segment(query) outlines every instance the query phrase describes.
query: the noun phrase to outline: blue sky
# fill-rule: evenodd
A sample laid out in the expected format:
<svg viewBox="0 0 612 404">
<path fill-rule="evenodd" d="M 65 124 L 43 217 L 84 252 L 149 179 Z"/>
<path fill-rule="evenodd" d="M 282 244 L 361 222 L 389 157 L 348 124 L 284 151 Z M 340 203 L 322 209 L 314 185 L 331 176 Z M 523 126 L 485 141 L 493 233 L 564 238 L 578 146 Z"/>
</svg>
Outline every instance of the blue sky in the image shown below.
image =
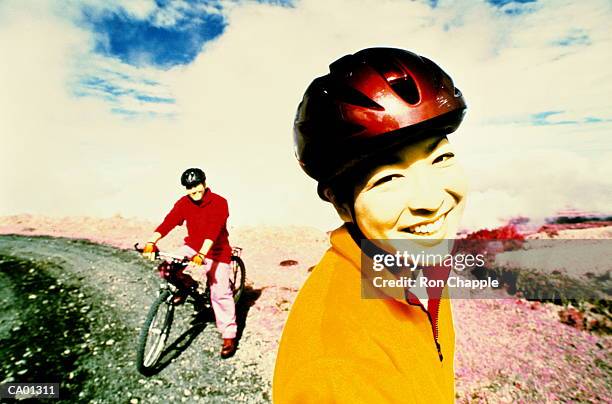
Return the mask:
<svg viewBox="0 0 612 404">
<path fill-rule="evenodd" d="M 151 67 L 156 69 L 167 70 L 177 66 L 188 65 L 201 53 L 204 45 L 222 35 L 227 25 L 226 7 L 239 5 L 240 1 L 229 2 L 202 0 L 187 1 L 165 0 L 155 0 L 146 15 L 136 15 L 119 4 L 89 3 L 76 4 L 77 8 L 73 22 L 92 33 L 94 40 L 92 52 L 102 57 L 116 59 L 124 64 L 136 67 Z M 148 93 L 146 88 L 138 90 L 129 87 L 129 83 L 138 78 L 128 76 L 119 72 L 93 72 L 79 75 L 73 83 L 73 95 L 97 97 L 109 103 L 110 110 L 115 114 L 130 118 L 137 117 L 173 117 L 172 109 L 161 112 L 152 112 L 147 108 L 147 104 L 157 107 L 161 104 L 172 104 L 176 101 L 170 96 L 159 96 Z M 278 7 L 293 7 L 293 2 L 282 0 L 262 0 L 256 2 Z M 133 98 L 140 105 L 138 110 L 127 108 L 119 101 L 118 96 Z M 143 79 L 149 90 L 154 90 L 161 84 L 154 81 Z"/>
<path fill-rule="evenodd" d="M 194 0 L 189 2 L 168 0 L 155 0 L 153 9 L 145 16 L 135 16 L 121 7 L 108 9 L 85 4 L 81 7 L 78 23 L 94 32 L 97 37 L 95 51 L 102 55 L 119 58 L 122 62 L 138 66 L 146 64 L 165 69 L 178 65 L 188 64 L 196 58 L 205 43 L 222 35 L 227 25 L 227 20 L 224 13 L 228 5 L 237 5 L 241 1 L 225 2 L 212 0 Z M 275 0 L 259 0 L 258 3 L 281 7 L 293 7 L 293 1 Z"/>
<path fill-rule="evenodd" d="M 0 150 L 0 178 L 10 198 L 0 203 L 0 214 L 28 213 L 107 216 L 115 213 L 158 220 L 181 192 L 175 177 L 184 167 L 202 165 L 210 174 L 212 187 L 229 198 L 235 224 L 310 224 L 329 229 L 337 220 L 332 209 L 317 199 L 313 183 L 300 170 L 292 155 L 291 124 L 298 100 L 312 78 L 326 73 L 328 64 L 340 56 L 368 46 L 397 46 L 428 56 L 449 72 L 466 97 L 469 109 L 464 123 L 452 140 L 465 161 L 472 188 L 465 224 L 469 227 L 493 226 L 513 215 L 544 216 L 569 205 L 594 211 L 609 208 L 612 164 L 612 116 L 609 98 L 612 91 L 612 28 L 612 4 L 607 0 L 539 0 L 535 1 L 483 0 L 322 0 L 270 1 L 226 0 L 213 1 L 75 0 L 42 3 L 36 0 L 6 0 L 0 3 L 0 81 L 1 134 L 6 147 Z M 29 198 L 14 174 L 43 176 L 41 198 Z"/>
<path fill-rule="evenodd" d="M 196 0 L 189 3 L 166 0 L 156 0 L 154 9 L 142 19 L 131 14 L 121 7 L 109 9 L 94 7 L 86 3 L 81 7 L 78 23 L 95 32 L 97 37 L 95 51 L 102 55 L 115 57 L 126 63 L 138 66 L 148 64 L 160 68 L 169 68 L 176 65 L 188 64 L 194 60 L 206 42 L 214 39 L 223 34 L 227 21 L 224 15 L 224 5 L 221 1 Z M 488 3 L 504 12 L 515 15 L 530 11 L 529 3 L 536 3 L 536 0 L 487 0 Z M 258 1 L 281 7 L 294 7 L 296 2 L 279 0 Z M 433 9 L 439 5 L 439 0 L 428 0 L 427 2 Z"/>
<path fill-rule="evenodd" d="M 84 3 L 79 7 L 75 23 L 92 32 L 96 41 L 91 51 L 100 56 L 119 60 L 124 64 L 136 67 L 150 67 L 163 70 L 192 63 L 201 52 L 206 43 L 223 35 L 228 23 L 226 14 L 228 5 L 235 6 L 246 1 L 227 2 L 202 0 L 189 2 L 165 0 L 156 0 L 147 15 L 135 15 L 123 7 Z M 112 75 L 98 74 L 94 71 L 82 75 L 74 81 L 73 93 L 78 96 L 98 97 L 108 102 L 111 111 L 125 117 L 172 117 L 175 111 L 170 108 L 159 111 L 159 104 L 174 104 L 175 100 L 171 94 L 165 93 L 161 95 L 148 92 L 146 87 L 138 90 L 129 87 L 129 83 L 139 79 L 132 77 L 123 77 L 128 83 L 119 81 Z M 542 6 L 535 0 L 487 0 L 486 3 L 512 18 L 506 22 L 512 24 L 512 20 L 521 19 L 524 14 L 536 12 Z M 591 45 L 591 40 L 585 29 L 573 28 L 549 42 L 551 46 L 571 49 Z M 505 117 L 505 122 L 528 120 L 535 125 L 553 125 L 579 121 L 550 121 L 545 118 L 551 113 L 545 110 L 518 117 Z M 299 7 L 300 1 L 257 1 L 277 7 Z M 138 109 L 131 109 L 121 105 L 118 96 L 131 97 L 137 102 Z M 599 122 L 610 117 L 587 116 L 579 122 L 586 123 Z M 444 3 L 437 0 L 429 0 L 425 2 L 433 9 L 442 7 Z M 159 90 L 160 83 L 149 81 L 148 90 Z M 155 113 L 147 108 L 148 104 L 156 107 Z M 463 25 L 455 19 L 454 25 Z M 554 111 L 558 114 L 564 111 Z"/>
<path fill-rule="evenodd" d="M 220 4 L 207 4 L 215 13 L 199 11 L 195 6 L 174 10 L 173 15 L 165 19 L 158 17 L 168 12 L 171 7 L 172 1 L 156 2 L 156 10 L 144 19 L 135 18 L 122 9 L 110 10 L 99 10 L 87 5 L 82 9 L 81 24 L 96 33 L 97 37 L 95 51 L 101 55 L 115 57 L 125 63 L 137 66 L 147 64 L 161 68 L 168 68 L 172 66 L 191 63 L 200 52 L 204 43 L 217 37 L 222 34 L 226 26 L 226 22 L 222 14 L 222 8 Z"/>
</svg>

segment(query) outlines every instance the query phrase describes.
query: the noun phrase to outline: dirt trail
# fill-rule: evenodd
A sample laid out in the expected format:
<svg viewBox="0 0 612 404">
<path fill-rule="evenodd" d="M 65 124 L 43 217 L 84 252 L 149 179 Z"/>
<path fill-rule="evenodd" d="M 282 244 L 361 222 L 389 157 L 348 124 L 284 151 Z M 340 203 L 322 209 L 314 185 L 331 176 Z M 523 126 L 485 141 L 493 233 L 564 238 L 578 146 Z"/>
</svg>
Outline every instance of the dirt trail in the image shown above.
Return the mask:
<svg viewBox="0 0 612 404">
<path fill-rule="evenodd" d="M 152 265 L 140 258 L 136 253 L 85 241 L 46 237 L 0 236 L 0 377 L 1 381 L 44 381 L 61 383 L 61 397 L 70 401 L 109 402 L 269 402 L 269 384 L 257 372 L 257 358 L 240 353 L 226 361 L 219 358 L 220 339 L 213 322 L 191 323 L 192 313 L 188 305 L 184 305 L 170 337 L 171 343 L 184 334 L 178 356 L 159 374 L 146 378 L 136 371 L 134 363 L 137 336 L 149 306 L 155 296 L 158 284 Z M 248 346 L 252 337 L 247 328 L 242 336 L 241 346 Z M 242 318 L 246 317 L 247 307 L 242 307 Z"/>
<path fill-rule="evenodd" d="M 146 239 L 155 224 L 134 219 L 73 217 L 60 218 L 26 215 L 0 217 L 0 234 L 20 234 L 24 236 L 0 236 L 0 255 L 10 255 L 21 259 L 0 257 L 0 379 L 34 380 L 35 374 L 62 375 L 67 396 L 89 402 L 254 402 L 268 402 L 276 349 L 289 308 L 309 272 L 329 246 L 329 238 L 324 232 L 302 227 L 240 227 L 230 229 L 232 245 L 244 246 L 243 257 L 247 267 L 247 281 L 250 286 L 249 305 L 243 306 L 241 316 L 247 322 L 237 354 L 225 362 L 218 358 L 219 337 L 213 324 L 206 324 L 203 330 L 190 328 L 188 321 L 176 327 L 176 331 L 192 330 L 195 339 L 180 356 L 159 374 L 150 378 L 141 377 L 135 370 L 135 340 L 157 286 L 151 266 L 129 250 L 135 241 Z M 559 322 L 559 306 L 515 299 L 491 300 L 459 300 L 452 301 L 456 336 L 455 370 L 457 402 L 612 402 L 612 337 L 575 329 Z M 178 229 L 159 243 L 166 252 L 181 245 L 185 229 Z M 610 238 L 609 228 L 580 230 L 580 238 Z M 83 238 L 105 245 L 45 237 L 35 235 Z M 287 260 L 299 262 L 291 266 L 280 265 Z M 78 347 L 66 353 L 64 346 Z"/>
</svg>

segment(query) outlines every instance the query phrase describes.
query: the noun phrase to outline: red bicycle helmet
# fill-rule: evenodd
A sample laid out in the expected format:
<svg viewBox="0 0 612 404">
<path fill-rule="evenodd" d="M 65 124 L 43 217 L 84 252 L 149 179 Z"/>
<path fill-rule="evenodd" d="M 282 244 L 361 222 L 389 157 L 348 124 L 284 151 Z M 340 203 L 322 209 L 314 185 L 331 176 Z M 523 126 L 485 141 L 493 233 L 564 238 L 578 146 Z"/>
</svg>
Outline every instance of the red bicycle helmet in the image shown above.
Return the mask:
<svg viewBox="0 0 612 404">
<path fill-rule="evenodd" d="M 466 107 L 462 94 L 454 85 L 450 76 L 431 60 L 408 51 L 394 48 L 369 48 L 338 59 L 329 66 L 330 73 L 314 80 L 307 89 L 298 107 L 294 124 L 294 141 L 296 157 L 305 172 L 319 182 L 319 195 L 323 185 L 366 157 L 408 139 L 412 139 L 421 134 L 436 131 L 446 134 L 456 131 L 463 118 Z"/>
</svg>

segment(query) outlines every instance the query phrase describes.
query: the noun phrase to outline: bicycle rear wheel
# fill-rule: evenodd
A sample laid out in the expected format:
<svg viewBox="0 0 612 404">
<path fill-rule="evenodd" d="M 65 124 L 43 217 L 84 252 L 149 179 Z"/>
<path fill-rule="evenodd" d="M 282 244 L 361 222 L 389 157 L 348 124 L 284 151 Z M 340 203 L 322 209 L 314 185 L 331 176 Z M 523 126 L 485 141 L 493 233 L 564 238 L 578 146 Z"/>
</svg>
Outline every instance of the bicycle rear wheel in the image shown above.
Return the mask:
<svg viewBox="0 0 612 404">
<path fill-rule="evenodd" d="M 241 295 L 244 289 L 245 283 L 246 272 L 245 265 L 241 258 L 235 255 L 231 256 L 231 267 L 232 271 L 230 275 L 230 285 L 233 293 L 235 304 L 239 301 Z"/>
<path fill-rule="evenodd" d="M 139 337 L 137 351 L 137 357 L 136 361 L 137 369 L 142 375 L 148 375 L 158 362 L 162 353 L 169 335 L 174 315 L 174 306 L 170 300 L 172 293 L 168 290 L 163 290 L 150 308 Z"/>
</svg>

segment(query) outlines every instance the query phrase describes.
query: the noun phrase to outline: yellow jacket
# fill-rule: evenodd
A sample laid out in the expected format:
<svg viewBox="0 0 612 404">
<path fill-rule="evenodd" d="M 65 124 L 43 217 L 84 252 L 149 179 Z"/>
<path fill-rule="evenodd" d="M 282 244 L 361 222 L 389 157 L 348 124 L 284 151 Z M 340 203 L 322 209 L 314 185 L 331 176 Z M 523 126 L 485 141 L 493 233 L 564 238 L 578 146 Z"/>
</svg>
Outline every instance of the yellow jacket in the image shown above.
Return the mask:
<svg viewBox="0 0 612 404">
<path fill-rule="evenodd" d="M 455 339 L 449 298 L 441 299 L 438 313 L 439 353 L 433 336 L 432 325 L 427 314 L 420 306 L 408 304 L 404 299 L 361 299 L 360 250 L 344 226 L 331 233 L 331 247 L 313 271 L 296 298 L 283 331 L 276 362 L 273 384 L 273 400 L 275 404 L 296 403 L 454 403 L 454 379 L 453 362 Z"/>
</svg>

